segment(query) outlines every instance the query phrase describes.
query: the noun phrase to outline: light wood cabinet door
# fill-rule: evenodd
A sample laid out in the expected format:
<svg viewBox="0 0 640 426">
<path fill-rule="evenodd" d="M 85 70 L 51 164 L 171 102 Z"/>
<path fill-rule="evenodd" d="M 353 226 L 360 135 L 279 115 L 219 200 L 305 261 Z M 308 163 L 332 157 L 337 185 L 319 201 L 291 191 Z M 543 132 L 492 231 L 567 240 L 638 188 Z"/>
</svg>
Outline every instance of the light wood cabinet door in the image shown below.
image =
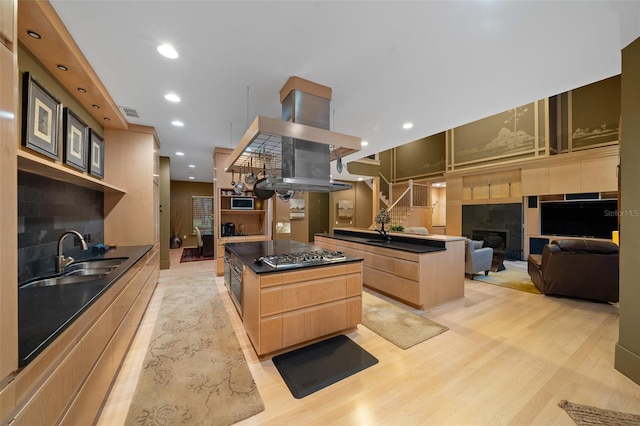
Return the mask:
<svg viewBox="0 0 640 426">
<path fill-rule="evenodd" d="M 2 279 L 0 285 L 0 343 L 0 381 L 6 377 L 18 368 L 18 320 L 17 303 L 18 297 L 17 284 L 18 280 L 17 235 L 17 172 L 16 150 L 18 145 L 17 122 L 17 65 L 14 54 L 0 43 L 0 111 L 5 112 L 0 115 L 0 143 L 2 147 L 2 155 L 0 155 L 0 242 L 0 269 L 2 273 Z M 1 0 L 0 4 L 5 7 L 4 3 L 14 3 Z M 0 395 L 0 405 L 2 402 L 2 395 Z"/>
<path fill-rule="evenodd" d="M 12 48 L 14 40 L 15 20 L 16 0 L 2 0 L 0 3 L 0 42 L 10 48 Z"/>
</svg>

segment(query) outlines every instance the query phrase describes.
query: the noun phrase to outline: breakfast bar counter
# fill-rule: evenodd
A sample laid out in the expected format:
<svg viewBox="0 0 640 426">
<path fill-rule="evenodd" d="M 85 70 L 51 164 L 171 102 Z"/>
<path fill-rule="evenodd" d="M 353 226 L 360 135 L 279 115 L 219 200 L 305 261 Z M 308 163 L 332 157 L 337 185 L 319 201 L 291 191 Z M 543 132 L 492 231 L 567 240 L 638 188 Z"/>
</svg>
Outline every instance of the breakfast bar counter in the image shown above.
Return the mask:
<svg viewBox="0 0 640 426">
<path fill-rule="evenodd" d="M 389 233 L 390 241 L 385 239 L 375 231 L 351 228 L 335 228 L 332 233 L 316 234 L 314 242 L 317 246 L 363 258 L 363 285 L 416 308 L 428 309 L 464 297 L 464 274 L 465 238 L 457 236 L 435 235 L 425 235 L 402 233 Z"/>
</svg>

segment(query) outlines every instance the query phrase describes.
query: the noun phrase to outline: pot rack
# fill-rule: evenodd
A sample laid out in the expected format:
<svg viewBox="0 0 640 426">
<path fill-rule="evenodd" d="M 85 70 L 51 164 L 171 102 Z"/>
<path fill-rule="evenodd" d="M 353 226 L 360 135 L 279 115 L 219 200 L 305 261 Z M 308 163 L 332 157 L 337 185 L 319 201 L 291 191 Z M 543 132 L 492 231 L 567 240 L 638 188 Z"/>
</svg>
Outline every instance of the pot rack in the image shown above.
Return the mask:
<svg viewBox="0 0 640 426">
<path fill-rule="evenodd" d="M 253 169 L 256 174 L 260 173 L 264 167 L 271 176 L 280 176 L 282 167 L 282 137 L 289 137 L 329 145 L 330 154 L 329 159 L 333 161 L 359 151 L 361 146 L 361 138 L 323 129 L 292 122 L 284 121 L 278 118 L 271 118 L 259 115 L 251 124 L 230 156 L 229 165 L 225 168 L 225 172 L 246 173 L 251 169 L 251 162 L 253 158 Z"/>
</svg>

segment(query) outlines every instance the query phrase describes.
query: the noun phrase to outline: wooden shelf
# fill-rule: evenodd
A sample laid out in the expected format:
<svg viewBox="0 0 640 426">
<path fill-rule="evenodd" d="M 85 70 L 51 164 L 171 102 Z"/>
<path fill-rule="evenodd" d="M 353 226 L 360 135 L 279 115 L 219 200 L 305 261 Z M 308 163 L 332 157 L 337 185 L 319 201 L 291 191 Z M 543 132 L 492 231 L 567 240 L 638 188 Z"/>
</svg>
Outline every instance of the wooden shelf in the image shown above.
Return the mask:
<svg viewBox="0 0 640 426">
<path fill-rule="evenodd" d="M 266 212 L 265 210 L 261 209 L 248 210 L 236 209 L 221 209 L 220 211 L 221 213 L 242 214 L 262 214 Z"/>
<path fill-rule="evenodd" d="M 41 157 L 26 151 L 18 149 L 17 153 L 18 163 L 18 170 L 24 171 L 48 177 L 52 179 L 61 181 L 103 192 L 126 194 L 125 190 L 112 185 L 88 175 L 67 167 L 63 165 Z"/>
</svg>

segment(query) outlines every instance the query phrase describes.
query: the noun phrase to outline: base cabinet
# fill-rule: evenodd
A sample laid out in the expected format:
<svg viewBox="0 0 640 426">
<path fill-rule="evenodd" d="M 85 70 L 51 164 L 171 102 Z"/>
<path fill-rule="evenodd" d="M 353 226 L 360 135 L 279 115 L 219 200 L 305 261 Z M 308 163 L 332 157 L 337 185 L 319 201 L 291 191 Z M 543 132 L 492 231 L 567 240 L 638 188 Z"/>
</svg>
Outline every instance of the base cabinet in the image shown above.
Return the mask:
<svg viewBox="0 0 640 426">
<path fill-rule="evenodd" d="M 136 264 L 79 318 L 74 323 L 80 324 L 88 322 L 82 330 L 71 327 L 59 338 L 71 342 L 63 347 L 51 346 L 57 355 L 50 352 L 41 357 L 46 363 L 36 359 L 22 372 L 16 376 L 16 417 L 5 419 L 13 425 L 57 424 L 74 425 L 94 423 L 117 371 L 123 359 L 157 283 L 159 274 L 159 250 L 156 246 Z M 39 381 L 29 380 L 37 370 L 43 379 Z"/>
<path fill-rule="evenodd" d="M 304 269 L 300 271 L 269 274 L 260 276 L 245 268 L 243 276 L 243 323 L 257 354 L 261 356 L 319 338 L 327 335 L 356 327 L 362 320 L 362 263 L 358 262 L 343 265 Z"/>
<path fill-rule="evenodd" d="M 446 242 L 446 250 L 429 253 L 415 253 L 385 248 L 316 235 L 314 244 L 325 249 L 341 251 L 364 259 L 363 266 L 363 285 L 419 309 L 427 309 L 459 298 L 464 297 L 464 239 L 450 236 Z"/>
</svg>

